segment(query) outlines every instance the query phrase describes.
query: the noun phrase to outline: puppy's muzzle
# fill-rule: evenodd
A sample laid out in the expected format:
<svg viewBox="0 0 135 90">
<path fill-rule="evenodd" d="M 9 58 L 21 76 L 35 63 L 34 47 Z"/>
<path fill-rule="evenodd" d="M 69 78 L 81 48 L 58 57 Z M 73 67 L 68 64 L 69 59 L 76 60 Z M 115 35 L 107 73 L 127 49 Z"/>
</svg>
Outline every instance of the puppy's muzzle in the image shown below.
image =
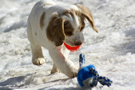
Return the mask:
<svg viewBox="0 0 135 90">
<path fill-rule="evenodd" d="M 76 47 L 77 46 L 78 46 L 82 44 L 82 42 L 81 41 L 77 41 L 74 43 Z"/>
</svg>

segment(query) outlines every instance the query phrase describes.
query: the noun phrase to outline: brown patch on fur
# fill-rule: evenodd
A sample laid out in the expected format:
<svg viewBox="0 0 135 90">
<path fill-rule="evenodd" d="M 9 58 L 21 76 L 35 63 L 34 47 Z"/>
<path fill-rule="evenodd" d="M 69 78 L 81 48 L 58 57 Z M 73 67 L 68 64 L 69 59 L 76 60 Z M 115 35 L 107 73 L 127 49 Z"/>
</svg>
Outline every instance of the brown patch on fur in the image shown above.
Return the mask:
<svg viewBox="0 0 135 90">
<path fill-rule="evenodd" d="M 95 26 L 94 23 L 93 17 L 91 13 L 91 12 L 88 7 L 78 4 L 77 6 L 81 11 L 82 15 L 88 20 L 92 28 L 97 32 L 98 32 L 98 31 Z"/>
<path fill-rule="evenodd" d="M 82 15 L 80 11 L 70 10 L 76 14 L 74 15 L 77 15 L 79 20 L 80 26 L 78 27 L 81 32 L 83 30 L 85 26 L 84 19 L 85 19 L 83 15 Z"/>
<path fill-rule="evenodd" d="M 66 20 L 64 24 L 64 31 L 66 36 L 72 36 L 74 31 L 74 29 L 70 22 L 71 21 Z M 75 13 L 70 10 L 66 10 L 60 15 L 64 15 L 68 17 L 70 14 L 74 22 L 74 15 Z"/>
<path fill-rule="evenodd" d="M 44 25 L 45 13 L 45 12 L 41 15 L 40 20 L 40 29 L 42 30 Z"/>
<path fill-rule="evenodd" d="M 62 15 L 64 15 L 68 16 L 70 14 L 74 21 L 75 14 L 77 17 L 78 15 L 80 26 L 78 28 L 81 32 L 84 28 L 85 27 L 84 18 L 81 13 L 82 12 L 78 11 L 71 9 L 72 10 L 67 10 L 62 13 Z M 74 30 L 71 24 L 70 26 L 70 24 L 70 22 L 68 21 L 67 21 L 66 20 L 65 25 L 65 34 L 69 36 L 71 36 Z M 66 27 L 66 22 L 68 22 L 69 24 L 69 25 L 67 25 Z M 66 34 L 67 31 L 68 34 Z"/>
<path fill-rule="evenodd" d="M 70 36 L 73 35 L 74 29 L 71 24 L 70 21 L 65 21 L 64 26 L 64 32 L 66 36 Z"/>
<path fill-rule="evenodd" d="M 84 28 L 85 27 L 84 18 L 82 15 L 78 15 L 79 19 L 80 26 L 78 27 L 81 32 Z"/>
<path fill-rule="evenodd" d="M 48 25 L 47 30 L 47 37 L 50 41 L 54 42 L 56 46 L 59 46 L 63 44 L 61 43 L 63 43 L 65 38 L 64 29 L 64 25 L 65 19 L 60 18 L 57 14 L 53 16 L 52 17 Z"/>
</svg>

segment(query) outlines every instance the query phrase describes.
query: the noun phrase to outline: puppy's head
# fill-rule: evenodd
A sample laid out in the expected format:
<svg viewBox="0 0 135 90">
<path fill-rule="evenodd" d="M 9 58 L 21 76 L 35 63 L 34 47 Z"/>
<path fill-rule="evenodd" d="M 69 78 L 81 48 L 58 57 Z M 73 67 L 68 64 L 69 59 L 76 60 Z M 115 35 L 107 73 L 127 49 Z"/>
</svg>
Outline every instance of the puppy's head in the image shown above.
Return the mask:
<svg viewBox="0 0 135 90">
<path fill-rule="evenodd" d="M 63 42 L 64 42 L 69 45 L 72 46 L 77 46 L 82 44 L 84 40 L 84 37 L 82 32 L 85 26 L 84 19 L 87 19 L 89 22 L 92 28 L 97 32 L 98 32 L 94 24 L 93 18 L 91 13 L 89 9 L 86 7 L 82 5 L 77 5 L 78 9 L 79 10 L 70 9 L 72 10 L 67 10 L 61 13 L 62 14 L 57 14 L 53 15 L 51 19 L 47 28 L 47 35 L 48 39 L 54 42 L 56 46 L 59 46 L 63 44 Z"/>
</svg>

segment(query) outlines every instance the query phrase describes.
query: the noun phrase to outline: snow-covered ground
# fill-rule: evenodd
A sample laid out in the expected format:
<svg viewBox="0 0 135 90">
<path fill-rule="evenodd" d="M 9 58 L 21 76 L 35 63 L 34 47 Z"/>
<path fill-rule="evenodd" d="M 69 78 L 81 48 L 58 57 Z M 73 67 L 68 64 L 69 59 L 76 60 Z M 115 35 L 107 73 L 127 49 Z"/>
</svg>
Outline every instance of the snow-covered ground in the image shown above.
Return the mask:
<svg viewBox="0 0 135 90">
<path fill-rule="evenodd" d="M 69 58 L 74 62 L 77 67 L 78 65 L 78 57 L 80 53 L 84 53 L 86 56 L 86 65 L 94 64 L 100 75 L 106 76 L 111 79 L 113 83 L 111 87 L 101 87 L 100 83 L 99 85 L 91 90 L 135 90 L 135 0 L 57 0 L 72 3 L 77 3 L 79 2 L 89 7 L 93 14 L 96 26 L 100 33 L 95 33 L 87 24 L 84 31 L 85 41 L 83 45 L 79 51 L 70 54 Z M 31 59 L 31 54 L 29 42 L 27 39 L 26 29 L 27 23 L 27 18 L 33 6 L 38 0 L 0 0 L 0 90 L 9 90 L 13 89 L 20 90 L 74 90 L 82 90 L 77 83 L 76 78 L 68 79 L 65 75 L 61 73 L 57 73 L 53 75 L 50 75 L 50 71 L 52 67 L 52 61 L 49 55 L 48 56 L 48 51 L 44 49 L 44 55 L 47 62 L 41 66 L 36 66 L 32 64 Z"/>
</svg>

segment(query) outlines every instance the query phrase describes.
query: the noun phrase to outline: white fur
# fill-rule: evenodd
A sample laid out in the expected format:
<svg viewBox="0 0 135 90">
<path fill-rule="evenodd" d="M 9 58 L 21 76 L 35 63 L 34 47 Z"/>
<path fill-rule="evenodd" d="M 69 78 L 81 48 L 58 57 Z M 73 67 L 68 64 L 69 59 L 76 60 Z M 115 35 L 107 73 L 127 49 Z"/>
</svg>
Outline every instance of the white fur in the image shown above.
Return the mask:
<svg viewBox="0 0 135 90">
<path fill-rule="evenodd" d="M 77 6 L 68 4 L 60 3 L 54 3 L 53 1 L 49 0 L 42 0 L 38 2 L 37 2 L 33 8 L 29 16 L 28 21 L 28 29 L 27 27 L 28 38 L 30 42 L 32 51 L 33 58 L 32 60 L 34 64 L 40 65 L 44 63 L 45 61 L 42 52 L 41 46 L 49 50 L 49 53 L 52 59 L 53 59 L 54 65 L 52 70 L 52 74 L 53 73 L 59 70 L 69 77 L 72 77 L 76 76 L 77 72 L 78 72 L 78 68 L 67 58 L 69 51 L 64 47 L 66 46 L 62 45 L 57 47 L 54 43 L 49 40 L 48 39 L 46 33 L 46 29 L 48 25 L 50 19 L 52 15 L 57 14 L 55 13 L 62 12 L 64 10 L 74 9 L 78 10 Z M 82 36 L 82 32 L 79 32 L 78 30 L 79 22 L 77 17 L 75 15 L 75 24 L 70 17 L 63 16 L 65 19 L 70 20 L 71 23 L 75 30 L 73 35 L 69 37 L 66 37 L 65 42 L 69 44 L 74 43 L 73 40 L 78 40 L 78 38 L 83 38 Z M 45 17 L 44 22 L 45 23 L 43 29 L 41 30 L 39 22 L 40 22 L 40 17 L 43 13 L 44 12 L 46 13 Z M 36 33 L 37 35 L 34 34 Z"/>
</svg>

